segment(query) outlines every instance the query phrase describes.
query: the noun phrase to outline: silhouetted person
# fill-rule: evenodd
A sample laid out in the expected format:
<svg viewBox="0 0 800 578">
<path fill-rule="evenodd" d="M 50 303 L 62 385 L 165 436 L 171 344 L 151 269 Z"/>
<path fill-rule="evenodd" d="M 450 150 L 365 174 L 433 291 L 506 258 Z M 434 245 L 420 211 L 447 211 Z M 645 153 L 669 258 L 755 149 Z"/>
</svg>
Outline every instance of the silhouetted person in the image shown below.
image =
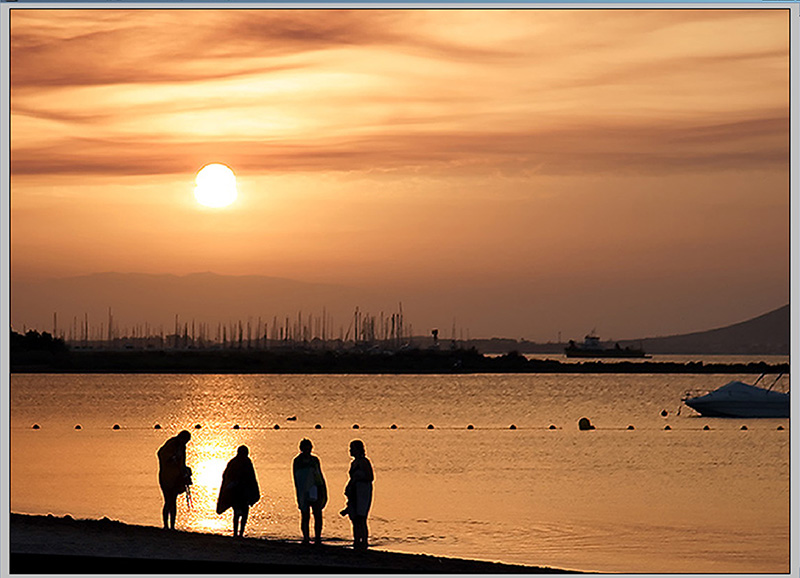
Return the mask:
<svg viewBox="0 0 800 578">
<path fill-rule="evenodd" d="M 293 478 L 296 491 L 298 506 L 301 512 L 301 529 L 303 536 L 303 544 L 310 544 L 310 533 L 309 528 L 311 512 L 313 512 L 314 520 L 315 544 L 321 544 L 321 537 L 323 521 L 322 511 L 327 502 L 328 497 L 326 484 L 322 473 L 319 459 L 311 454 L 312 444 L 310 440 L 304 439 L 299 443 L 300 454 L 293 459 Z"/>
<path fill-rule="evenodd" d="M 366 458 L 364 445 L 361 440 L 353 440 L 350 444 L 349 452 L 353 458 L 349 470 L 349 480 L 345 489 L 345 495 L 347 499 L 347 506 L 339 513 L 343 516 L 347 514 L 350 518 L 353 526 L 353 549 L 364 550 L 368 548 L 368 535 L 367 518 L 372 499 L 372 483 L 374 479 L 374 474 L 370 461 Z"/>
<path fill-rule="evenodd" d="M 192 437 L 188 431 L 184 430 L 165 442 L 157 452 L 159 463 L 159 484 L 164 497 L 164 505 L 162 511 L 163 528 L 168 529 L 175 529 L 178 495 L 187 491 L 188 486 L 191 485 L 191 469 L 186 466 L 186 445 Z"/>
<path fill-rule="evenodd" d="M 221 514 L 229 508 L 233 507 L 233 536 L 242 537 L 248 517 L 250 507 L 260 499 L 260 492 L 254 468 L 252 462 L 248 456 L 249 452 L 248 448 L 243 445 L 238 448 L 236 456 L 229 461 L 223 473 L 221 486 L 216 509 L 217 513 Z"/>
</svg>

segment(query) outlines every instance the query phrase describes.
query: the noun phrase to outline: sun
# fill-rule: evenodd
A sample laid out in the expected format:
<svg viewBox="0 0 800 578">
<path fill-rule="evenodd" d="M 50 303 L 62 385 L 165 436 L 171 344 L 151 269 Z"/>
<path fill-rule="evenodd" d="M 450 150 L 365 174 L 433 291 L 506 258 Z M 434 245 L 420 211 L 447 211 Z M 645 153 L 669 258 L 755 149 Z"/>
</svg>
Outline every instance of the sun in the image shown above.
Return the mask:
<svg viewBox="0 0 800 578">
<path fill-rule="evenodd" d="M 194 193 L 197 202 L 205 206 L 215 208 L 225 207 L 233 203 L 237 197 L 236 177 L 233 171 L 225 164 L 213 163 L 204 166 L 196 175 L 196 185 Z"/>
</svg>

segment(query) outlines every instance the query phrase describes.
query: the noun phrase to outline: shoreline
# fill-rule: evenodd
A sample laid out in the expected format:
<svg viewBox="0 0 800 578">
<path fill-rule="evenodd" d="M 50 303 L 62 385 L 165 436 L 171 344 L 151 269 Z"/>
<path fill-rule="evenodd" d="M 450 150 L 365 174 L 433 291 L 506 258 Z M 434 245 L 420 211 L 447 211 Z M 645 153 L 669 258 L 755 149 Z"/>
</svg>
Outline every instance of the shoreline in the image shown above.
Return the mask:
<svg viewBox="0 0 800 578">
<path fill-rule="evenodd" d="M 737 374 L 790 373 L 790 364 L 759 361 L 733 363 L 693 361 L 682 362 L 619 358 L 585 358 L 573 362 L 550 359 L 529 359 L 517 352 L 491 358 L 473 350 L 409 350 L 394 352 L 369 352 L 322 350 L 188 350 L 139 350 L 127 351 L 97 350 L 73 350 L 54 353 L 43 351 L 11 351 L 10 373 L 52 373 L 247 374 L 498 374 L 525 373 L 544 374 L 609 373 L 630 374 Z"/>
<path fill-rule="evenodd" d="M 373 550 L 357 552 L 340 545 L 304 546 L 298 543 L 260 538 L 235 538 L 223 535 L 180 531 L 166 531 L 158 527 L 131 525 L 105 518 L 98 520 L 75 519 L 70 516 L 36 515 L 11 513 L 9 528 L 10 552 L 10 573 L 15 574 L 208 574 L 345 573 L 417 573 L 473 574 L 526 573 L 575 573 L 562 569 Z"/>
</svg>

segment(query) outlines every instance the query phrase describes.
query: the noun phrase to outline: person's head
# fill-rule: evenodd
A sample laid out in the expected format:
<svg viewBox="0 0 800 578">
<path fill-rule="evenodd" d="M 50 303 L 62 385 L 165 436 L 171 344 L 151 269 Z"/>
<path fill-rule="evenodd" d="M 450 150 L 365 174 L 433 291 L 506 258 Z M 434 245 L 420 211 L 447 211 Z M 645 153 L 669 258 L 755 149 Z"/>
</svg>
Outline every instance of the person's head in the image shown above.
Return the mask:
<svg viewBox="0 0 800 578">
<path fill-rule="evenodd" d="M 247 446 L 243 445 L 242 445 L 238 447 L 237 452 L 237 456 L 240 457 L 247 457 L 249 453 L 249 450 Z"/>
<path fill-rule="evenodd" d="M 360 440 L 352 440 L 349 447 L 350 451 L 350 455 L 354 457 L 363 457 L 365 454 L 365 448 L 363 442 Z"/>
<path fill-rule="evenodd" d="M 186 430 L 181 430 L 177 436 L 177 439 L 184 444 L 188 443 L 190 441 L 191 437 L 191 436 L 190 432 Z"/>
<path fill-rule="evenodd" d="M 300 441 L 299 447 L 300 451 L 304 453 L 310 453 L 313 447 L 312 442 L 308 439 L 304 439 Z"/>
</svg>

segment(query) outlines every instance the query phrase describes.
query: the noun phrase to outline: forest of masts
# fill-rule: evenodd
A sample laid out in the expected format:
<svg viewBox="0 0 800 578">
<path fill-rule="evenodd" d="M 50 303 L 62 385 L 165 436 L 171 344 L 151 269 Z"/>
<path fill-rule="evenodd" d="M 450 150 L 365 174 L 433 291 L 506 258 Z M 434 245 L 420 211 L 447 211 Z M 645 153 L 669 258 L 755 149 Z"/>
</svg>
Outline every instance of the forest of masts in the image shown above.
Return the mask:
<svg viewBox="0 0 800 578">
<path fill-rule="evenodd" d="M 333 316 L 323 308 L 321 315 L 299 313 L 295 316 L 273 317 L 270 321 L 260 317 L 215 324 L 182 320 L 176 314 L 173 326 L 165 330 L 164 325 L 154 326 L 147 323 L 127 327 L 117 324 L 109 307 L 107 320 L 92 326 L 86 313 L 81 320 L 74 316 L 70 326 L 59 325 L 58 313 L 53 314 L 53 335 L 62 339 L 73 349 L 240 349 L 307 348 L 332 349 L 379 347 L 385 349 L 397 349 L 411 345 L 413 327 L 405 323 L 401 303 L 396 313 L 375 315 L 362 312 L 357 306 L 347 327 L 334 325 Z"/>
</svg>

